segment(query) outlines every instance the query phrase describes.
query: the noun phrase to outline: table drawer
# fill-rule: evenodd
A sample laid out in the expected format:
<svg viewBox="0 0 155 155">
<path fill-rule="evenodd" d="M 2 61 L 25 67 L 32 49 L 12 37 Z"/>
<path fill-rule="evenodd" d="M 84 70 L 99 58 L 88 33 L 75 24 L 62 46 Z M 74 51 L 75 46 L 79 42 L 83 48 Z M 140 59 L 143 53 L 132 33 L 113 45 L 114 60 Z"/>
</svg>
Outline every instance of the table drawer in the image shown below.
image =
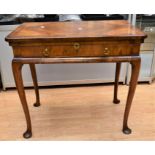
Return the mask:
<svg viewBox="0 0 155 155">
<path fill-rule="evenodd" d="M 137 55 L 139 52 L 139 45 L 123 44 L 119 44 L 107 43 L 109 44 L 101 43 L 90 43 L 92 44 L 84 43 L 80 43 L 76 42 L 74 43 L 64 44 L 60 44 L 36 46 L 28 46 L 14 47 L 14 53 L 15 57 L 83 57 L 110 56 L 117 56 Z"/>
</svg>

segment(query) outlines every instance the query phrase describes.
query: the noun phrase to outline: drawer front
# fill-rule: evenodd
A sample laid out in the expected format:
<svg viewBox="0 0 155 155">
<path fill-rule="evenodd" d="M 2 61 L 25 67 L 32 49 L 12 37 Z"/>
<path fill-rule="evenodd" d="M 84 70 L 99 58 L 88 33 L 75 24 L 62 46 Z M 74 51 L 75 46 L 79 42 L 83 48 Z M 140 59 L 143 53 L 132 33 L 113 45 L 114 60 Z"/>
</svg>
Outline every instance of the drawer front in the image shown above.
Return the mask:
<svg viewBox="0 0 155 155">
<path fill-rule="evenodd" d="M 14 53 L 15 57 L 58 57 L 89 57 L 106 56 L 119 56 L 138 55 L 139 53 L 139 45 L 122 44 L 106 43 L 89 43 L 91 44 L 86 43 L 82 43 L 74 42 L 76 43 L 64 44 L 45 45 L 39 46 L 28 46 L 14 47 Z"/>
</svg>

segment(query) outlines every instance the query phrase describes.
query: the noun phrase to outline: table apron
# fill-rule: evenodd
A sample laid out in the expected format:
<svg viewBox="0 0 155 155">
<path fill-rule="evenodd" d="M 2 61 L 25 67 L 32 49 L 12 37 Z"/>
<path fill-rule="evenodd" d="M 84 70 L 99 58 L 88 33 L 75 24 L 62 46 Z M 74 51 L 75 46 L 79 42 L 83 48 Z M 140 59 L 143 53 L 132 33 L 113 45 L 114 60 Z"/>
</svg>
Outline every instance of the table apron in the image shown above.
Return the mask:
<svg viewBox="0 0 155 155">
<path fill-rule="evenodd" d="M 51 64 L 68 63 L 102 63 L 106 62 L 104 63 L 120 62 L 127 62 L 136 61 L 140 59 L 142 57 L 138 56 L 117 56 L 115 57 L 88 57 L 90 58 L 86 57 L 78 57 L 74 58 L 76 57 L 70 58 L 72 57 L 66 58 L 14 58 L 13 61 L 14 62 L 25 64 Z"/>
</svg>

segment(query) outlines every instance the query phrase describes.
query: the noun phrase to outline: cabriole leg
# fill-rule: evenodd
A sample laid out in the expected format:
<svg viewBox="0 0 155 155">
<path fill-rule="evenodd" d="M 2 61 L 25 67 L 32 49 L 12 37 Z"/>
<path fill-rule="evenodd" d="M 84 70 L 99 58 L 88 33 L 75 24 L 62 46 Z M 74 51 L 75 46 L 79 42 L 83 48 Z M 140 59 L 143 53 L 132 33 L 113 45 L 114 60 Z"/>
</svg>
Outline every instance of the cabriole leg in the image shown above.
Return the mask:
<svg viewBox="0 0 155 155">
<path fill-rule="evenodd" d="M 13 61 L 12 64 L 13 73 L 16 85 L 16 89 L 17 88 L 20 100 L 21 101 L 25 116 L 27 125 L 27 129 L 25 133 L 23 135 L 24 138 L 30 138 L 32 136 L 32 132 L 31 121 L 28 107 L 25 94 L 24 88 L 23 84 L 22 73 L 21 74 L 23 64 L 19 63 Z"/>
<path fill-rule="evenodd" d="M 128 118 L 131 106 L 135 91 L 138 79 L 140 68 L 141 59 L 140 58 L 134 61 L 131 61 L 131 67 L 132 69 L 131 74 L 131 78 L 130 82 L 128 95 L 125 109 L 124 115 L 123 126 L 123 130 L 122 128 L 123 133 L 128 134 L 130 134 L 132 132 L 130 128 L 128 128 Z"/>
</svg>

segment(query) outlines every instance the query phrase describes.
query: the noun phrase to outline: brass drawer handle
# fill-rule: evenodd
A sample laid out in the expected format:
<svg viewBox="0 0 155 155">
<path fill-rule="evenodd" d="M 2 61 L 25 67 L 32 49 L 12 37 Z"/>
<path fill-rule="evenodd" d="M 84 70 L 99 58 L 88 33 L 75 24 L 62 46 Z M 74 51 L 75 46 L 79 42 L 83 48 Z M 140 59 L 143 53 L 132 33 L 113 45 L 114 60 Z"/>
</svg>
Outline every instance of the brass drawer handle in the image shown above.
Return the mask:
<svg viewBox="0 0 155 155">
<path fill-rule="evenodd" d="M 107 47 L 105 48 L 104 49 L 104 55 L 109 55 L 110 51 Z"/>
<path fill-rule="evenodd" d="M 44 57 L 49 57 L 49 49 L 47 48 L 45 48 L 42 53 Z"/>
<path fill-rule="evenodd" d="M 79 50 L 80 46 L 80 44 L 78 43 L 74 43 L 74 45 L 73 45 L 75 50 Z"/>
</svg>

